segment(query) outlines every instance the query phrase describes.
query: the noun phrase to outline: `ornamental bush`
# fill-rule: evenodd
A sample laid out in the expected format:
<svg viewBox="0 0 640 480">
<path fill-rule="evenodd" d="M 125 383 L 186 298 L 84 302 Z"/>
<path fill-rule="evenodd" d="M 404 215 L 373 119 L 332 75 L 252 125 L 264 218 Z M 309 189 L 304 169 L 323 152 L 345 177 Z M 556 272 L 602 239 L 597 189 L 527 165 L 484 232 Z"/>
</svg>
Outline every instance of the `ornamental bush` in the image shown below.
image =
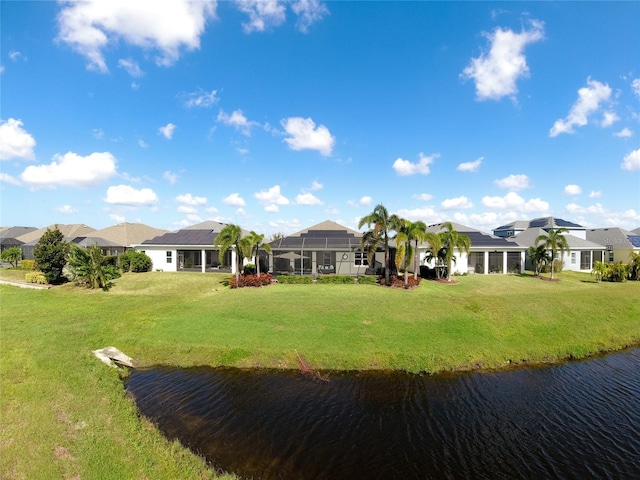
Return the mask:
<svg viewBox="0 0 640 480">
<path fill-rule="evenodd" d="M 320 284 L 355 284 L 355 277 L 351 276 L 343 275 L 325 275 L 323 276 L 318 276 L 316 282 Z"/>
<path fill-rule="evenodd" d="M 118 257 L 120 268 L 125 272 L 131 272 L 138 273 L 147 272 L 152 269 L 152 261 L 150 257 L 143 252 L 134 250 L 129 250 Z"/>
<path fill-rule="evenodd" d="M 281 275 L 277 277 L 278 283 L 287 284 L 312 284 L 313 280 L 311 276 L 301 276 L 285 275 Z"/>
<path fill-rule="evenodd" d="M 30 271 L 35 270 L 35 261 L 33 260 L 22 260 L 21 263 L 21 269 L 24 270 L 28 270 Z"/>
<path fill-rule="evenodd" d="M 229 279 L 229 285 L 231 288 L 254 287 L 259 287 L 269 285 L 271 284 L 272 276 L 269 274 L 266 273 L 258 275 L 255 274 L 251 275 L 242 275 L 237 278 L 234 276 Z"/>
<path fill-rule="evenodd" d="M 47 281 L 45 276 L 40 272 L 29 272 L 25 274 L 25 281 L 29 283 L 42 284 L 47 284 Z"/>
<path fill-rule="evenodd" d="M 376 285 L 377 283 L 377 278 L 374 276 L 359 276 L 358 278 L 358 282 L 356 283 L 363 285 Z"/>
</svg>

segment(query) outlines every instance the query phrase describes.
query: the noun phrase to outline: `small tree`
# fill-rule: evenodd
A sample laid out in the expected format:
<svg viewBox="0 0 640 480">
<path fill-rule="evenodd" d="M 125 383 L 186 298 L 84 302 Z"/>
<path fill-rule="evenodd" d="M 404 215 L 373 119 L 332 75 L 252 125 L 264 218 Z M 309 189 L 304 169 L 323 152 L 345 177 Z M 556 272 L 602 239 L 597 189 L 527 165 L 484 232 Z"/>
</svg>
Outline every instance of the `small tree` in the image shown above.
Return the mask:
<svg viewBox="0 0 640 480">
<path fill-rule="evenodd" d="M 538 245 L 529 247 L 527 252 L 533 263 L 534 264 L 535 276 L 539 276 L 542 271 L 542 268 L 551 261 L 551 257 L 546 248 L 545 245 Z"/>
<path fill-rule="evenodd" d="M 237 225 L 229 224 L 221 229 L 220 233 L 216 236 L 214 245 L 219 247 L 219 255 L 221 260 L 223 259 L 227 251 L 232 248 L 235 248 L 236 258 L 236 266 L 235 271 L 236 283 L 238 280 L 242 266 L 243 258 L 245 252 L 243 251 L 242 232 L 241 228 Z"/>
<path fill-rule="evenodd" d="M 604 262 L 598 261 L 597 260 L 594 264 L 593 270 L 592 270 L 591 274 L 596 276 L 596 279 L 598 283 L 600 283 L 602 279 L 606 277 L 607 273 L 607 266 Z"/>
<path fill-rule="evenodd" d="M 125 272 L 133 272 L 138 273 L 151 271 L 152 265 L 152 260 L 146 253 L 134 250 L 129 250 L 118 257 L 120 268 Z"/>
<path fill-rule="evenodd" d="M 40 270 L 45 276 L 47 282 L 53 284 L 62 283 L 65 279 L 62 272 L 66 262 L 66 257 L 68 250 L 68 243 L 64 241 L 64 236 L 57 226 L 53 230 L 47 229 L 35 246 L 34 251 L 34 257 L 36 264 L 36 269 Z"/>
<path fill-rule="evenodd" d="M 555 230 L 551 229 L 547 234 L 543 234 L 538 236 L 535 241 L 535 246 L 543 245 L 545 249 L 550 250 L 552 259 L 551 264 L 551 279 L 554 279 L 555 262 L 556 252 L 564 253 L 564 251 L 569 250 L 568 242 L 563 234 L 568 232 L 567 228 L 563 227 Z"/>
<path fill-rule="evenodd" d="M 22 251 L 19 246 L 16 246 L 5 249 L 0 255 L 0 260 L 9 262 L 13 266 L 11 267 L 17 268 L 19 260 L 22 260 Z"/>
<path fill-rule="evenodd" d="M 115 267 L 109 264 L 109 259 L 103 255 L 99 246 L 95 244 L 90 246 L 85 249 L 75 244 L 72 244 L 68 256 L 68 266 L 72 276 L 76 283 L 86 286 L 88 288 L 101 288 L 106 291 L 110 288 L 112 279 L 118 277 L 119 273 Z"/>
<path fill-rule="evenodd" d="M 254 258 L 255 267 L 257 275 L 260 276 L 260 263 L 259 252 L 261 249 L 269 253 L 271 252 L 271 246 L 267 243 L 263 243 L 265 236 L 264 234 L 259 234 L 252 230 L 249 234 L 241 239 L 242 249 L 248 256 Z"/>
<path fill-rule="evenodd" d="M 448 270 L 447 271 L 447 280 L 451 282 L 452 264 L 454 261 L 454 248 L 461 252 L 465 251 L 468 256 L 470 251 L 471 241 L 469 237 L 456 231 L 451 222 L 445 222 L 441 227 L 444 231 L 438 233 L 442 236 L 443 243 L 446 249 L 446 258 L 445 258 Z"/>
<path fill-rule="evenodd" d="M 640 280 L 640 252 L 630 252 L 630 261 L 629 265 L 630 269 L 630 280 Z"/>
</svg>

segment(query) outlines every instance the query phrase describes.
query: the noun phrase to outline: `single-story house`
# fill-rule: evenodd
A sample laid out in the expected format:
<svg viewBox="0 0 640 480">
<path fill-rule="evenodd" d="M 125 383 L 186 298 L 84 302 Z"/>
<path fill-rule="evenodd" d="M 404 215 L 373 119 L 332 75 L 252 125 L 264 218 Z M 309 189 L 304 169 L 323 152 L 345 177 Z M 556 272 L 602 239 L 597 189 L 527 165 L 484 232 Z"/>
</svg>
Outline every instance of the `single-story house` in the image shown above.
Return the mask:
<svg viewBox="0 0 640 480">
<path fill-rule="evenodd" d="M 507 239 L 486 233 L 458 223 L 450 222 L 454 230 L 469 237 L 470 241 L 470 253 L 462 252 L 455 250 L 455 262 L 452 266 L 452 273 L 486 274 L 497 273 L 501 274 L 512 273 L 522 273 L 524 269 L 526 248 L 508 241 Z M 435 267 L 434 263 L 429 263 L 425 261 L 429 247 L 428 243 L 423 243 L 418 246 L 420 263 Z M 442 232 L 444 224 L 440 223 L 428 226 L 427 231 L 433 233 Z"/>
<path fill-rule="evenodd" d="M 13 227 L 2 227 L 0 230 L 0 252 L 6 249 L 18 246 L 21 246 L 25 243 L 17 238 L 28 233 L 36 230 L 36 227 L 27 227 L 15 226 Z"/>
<path fill-rule="evenodd" d="M 630 252 L 640 253 L 640 232 L 632 231 L 628 231 L 617 227 L 612 228 L 606 228 L 586 229 L 586 235 L 587 239 L 605 248 L 604 262 L 613 263 L 621 261 L 627 264 L 630 260 Z"/>
<path fill-rule="evenodd" d="M 224 259 L 219 258 L 219 248 L 214 245 L 215 239 L 226 224 L 214 221 L 207 221 L 173 232 L 168 232 L 143 241 L 139 244 L 131 245 L 137 250 L 145 252 L 151 259 L 155 270 L 174 271 L 228 272 L 235 273 L 236 265 L 236 252 L 234 247 L 228 250 Z M 247 230 L 242 230 L 243 236 L 249 234 Z"/>
<path fill-rule="evenodd" d="M 24 259 L 33 260 L 34 258 L 33 254 L 35 246 L 47 230 L 52 230 L 57 227 L 67 241 L 68 241 L 77 237 L 84 237 L 92 235 L 96 230 L 95 228 L 82 224 L 52 224 L 52 225 L 35 230 L 16 238 L 25 244 L 21 246 Z"/>
<path fill-rule="evenodd" d="M 141 223 L 134 223 L 125 222 L 115 225 L 93 232 L 92 236 L 101 238 L 116 246 L 110 249 L 111 255 L 123 253 L 134 245 L 161 235 L 168 233 L 167 230 L 158 229 Z"/>
<path fill-rule="evenodd" d="M 360 248 L 363 234 L 332 221 L 327 220 L 308 228 L 276 240 L 269 243 L 272 251 L 268 258 L 272 273 L 279 274 L 314 275 L 333 274 L 355 276 L 375 273 L 381 269 L 384 263 L 384 252 L 375 252 L 375 265 L 369 265 L 367 255 Z"/>
</svg>

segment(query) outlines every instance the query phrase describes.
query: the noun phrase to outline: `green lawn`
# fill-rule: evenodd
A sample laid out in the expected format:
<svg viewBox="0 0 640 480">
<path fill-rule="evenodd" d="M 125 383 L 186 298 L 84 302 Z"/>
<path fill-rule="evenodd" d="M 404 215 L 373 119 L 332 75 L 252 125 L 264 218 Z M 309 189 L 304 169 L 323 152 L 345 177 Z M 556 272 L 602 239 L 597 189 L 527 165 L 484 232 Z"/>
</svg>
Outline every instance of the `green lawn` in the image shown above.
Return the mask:
<svg viewBox="0 0 640 480">
<path fill-rule="evenodd" d="M 132 402 L 125 396 L 118 370 L 108 368 L 91 355 L 93 349 L 114 345 L 143 365 L 222 365 L 297 368 L 296 350 L 318 369 L 401 369 L 413 372 L 433 372 L 475 368 L 502 368 L 516 363 L 554 361 L 640 344 L 640 282 L 598 284 L 589 274 L 560 273 L 561 282 L 553 283 L 526 276 L 461 276 L 456 286 L 424 281 L 418 289 L 409 291 L 362 285 L 275 285 L 260 289 L 230 290 L 222 285 L 225 275 L 155 272 L 146 274 L 128 274 L 117 280 L 110 292 L 83 290 L 67 285 L 42 291 L 0 285 L 0 385 L 1 389 L 0 478 L 138 479 L 217 478 L 201 460 L 173 442 L 166 441 L 149 423 L 139 418 Z M 23 278 L 23 272 L 0 270 L 0 278 Z"/>
</svg>

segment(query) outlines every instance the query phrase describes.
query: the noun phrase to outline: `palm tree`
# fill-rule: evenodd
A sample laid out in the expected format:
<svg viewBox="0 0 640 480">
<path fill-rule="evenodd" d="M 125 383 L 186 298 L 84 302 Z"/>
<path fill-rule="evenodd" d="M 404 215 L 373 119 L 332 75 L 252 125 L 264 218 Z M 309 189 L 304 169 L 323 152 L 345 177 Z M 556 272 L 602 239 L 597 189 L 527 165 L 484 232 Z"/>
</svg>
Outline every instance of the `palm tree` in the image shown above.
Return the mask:
<svg viewBox="0 0 640 480">
<path fill-rule="evenodd" d="M 467 235 L 461 234 L 454 229 L 451 222 L 446 222 L 441 225 L 441 228 L 446 230 L 438 233 L 442 236 L 443 243 L 446 249 L 445 261 L 447 266 L 447 280 L 451 281 L 452 264 L 454 257 L 454 249 L 458 249 L 459 252 L 465 251 L 467 255 L 469 255 L 471 243 L 470 239 Z"/>
<path fill-rule="evenodd" d="M 414 279 L 417 279 L 418 273 L 418 259 L 419 253 L 418 248 L 418 244 L 426 240 L 428 234 L 426 230 L 426 224 L 421 221 L 412 222 L 405 219 L 399 219 L 398 231 L 395 238 L 397 247 L 396 256 L 396 266 L 399 271 L 404 263 L 404 275 L 405 285 L 408 285 L 408 278 L 407 271 L 410 260 L 413 256 Z"/>
<path fill-rule="evenodd" d="M 259 254 L 260 248 L 268 253 L 272 252 L 269 243 L 263 243 L 265 236 L 264 234 L 259 234 L 252 230 L 249 234 L 241 239 L 243 243 L 243 249 L 249 256 L 254 258 L 254 262 L 256 266 L 256 272 L 259 277 L 260 275 Z"/>
<path fill-rule="evenodd" d="M 535 272 L 535 276 L 539 276 L 541 272 L 543 265 L 548 263 L 552 260 L 547 250 L 544 245 L 538 245 L 529 247 L 527 252 L 532 261 L 534 265 Z"/>
<path fill-rule="evenodd" d="M 108 291 L 110 284 L 105 269 L 106 265 L 105 258 L 99 246 L 95 244 L 91 245 L 85 249 L 77 245 L 72 243 L 68 255 L 68 265 L 74 280 L 82 282 L 89 288 L 101 288 Z"/>
<path fill-rule="evenodd" d="M 361 218 L 357 227 L 362 228 L 365 224 L 371 229 L 364 233 L 361 242 L 361 248 L 368 253 L 369 263 L 373 265 L 373 257 L 377 248 L 382 244 L 384 245 L 385 259 L 385 284 L 389 286 L 389 272 L 390 268 L 389 261 L 389 246 L 390 232 L 397 230 L 400 219 L 395 214 L 389 215 L 388 211 L 382 204 L 378 204 L 371 213 Z"/>
<path fill-rule="evenodd" d="M 414 242 L 413 259 L 414 263 L 413 267 L 414 269 L 414 279 L 417 279 L 418 275 L 418 269 L 419 257 L 418 244 L 424 242 L 428 237 L 427 227 L 425 223 L 421 221 L 417 221 L 415 222 L 410 222 L 408 230 L 408 235 L 410 239 Z"/>
<path fill-rule="evenodd" d="M 562 227 L 555 230 L 552 229 L 548 231 L 548 234 L 539 235 L 535 240 L 535 246 L 542 245 L 546 249 L 551 251 L 551 280 L 554 280 L 554 266 L 556 254 L 559 251 L 562 255 L 565 250 L 569 250 L 569 246 L 565 236 L 562 234 L 568 232 L 568 228 Z"/>
<path fill-rule="evenodd" d="M 606 276 L 608 268 L 607 264 L 604 264 L 606 263 L 600 261 L 596 261 L 594 264 L 591 274 L 595 275 L 598 283 L 600 283 L 602 279 Z"/>
<path fill-rule="evenodd" d="M 219 247 L 219 256 L 222 260 L 226 253 L 230 248 L 234 248 L 236 253 L 236 266 L 235 270 L 236 282 L 239 278 L 241 265 L 244 254 L 242 238 L 242 229 L 237 225 L 233 224 L 229 224 L 224 227 L 221 230 L 214 240 L 214 245 Z"/>
<path fill-rule="evenodd" d="M 425 241 L 429 246 L 429 247 L 426 253 L 425 260 L 427 262 L 433 261 L 436 272 L 436 278 L 440 280 L 440 270 L 438 269 L 438 265 L 445 260 L 445 250 L 443 247 L 443 239 L 441 235 L 435 233 L 427 232 L 425 239 Z"/>
</svg>

